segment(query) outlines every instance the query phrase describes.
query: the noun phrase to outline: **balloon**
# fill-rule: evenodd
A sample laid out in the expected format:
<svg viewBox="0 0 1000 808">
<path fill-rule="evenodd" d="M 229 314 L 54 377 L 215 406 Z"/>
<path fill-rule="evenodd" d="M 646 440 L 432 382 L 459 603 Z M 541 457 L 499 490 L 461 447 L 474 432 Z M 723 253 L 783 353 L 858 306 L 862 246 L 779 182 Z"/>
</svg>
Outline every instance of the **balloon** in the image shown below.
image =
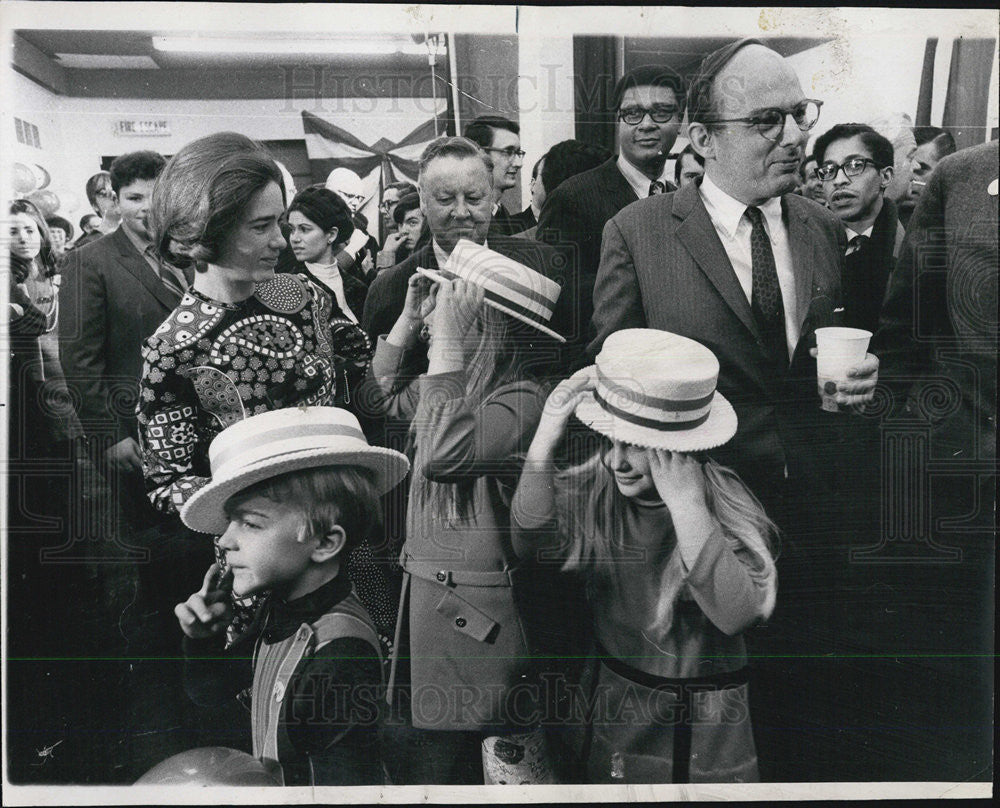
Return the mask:
<svg viewBox="0 0 1000 808">
<path fill-rule="evenodd" d="M 51 183 L 51 176 L 45 168 L 38 164 L 32 164 L 29 168 L 34 173 L 38 180 L 36 188 L 39 189 L 44 189 Z"/>
<path fill-rule="evenodd" d="M 269 773 L 264 763 L 245 752 L 225 747 L 202 747 L 177 754 L 156 765 L 137 780 L 135 785 L 183 785 L 206 786 L 228 785 L 241 786 L 279 786 L 279 781 Z"/>
<path fill-rule="evenodd" d="M 53 214 L 59 209 L 61 203 L 59 197 L 50 190 L 45 189 L 34 191 L 27 196 L 28 200 L 35 204 L 42 214 L 46 216 Z"/>
<path fill-rule="evenodd" d="M 12 166 L 12 184 L 15 192 L 21 194 L 26 194 L 36 189 L 37 185 L 38 179 L 34 172 L 25 164 L 18 162 L 14 162 Z"/>
</svg>

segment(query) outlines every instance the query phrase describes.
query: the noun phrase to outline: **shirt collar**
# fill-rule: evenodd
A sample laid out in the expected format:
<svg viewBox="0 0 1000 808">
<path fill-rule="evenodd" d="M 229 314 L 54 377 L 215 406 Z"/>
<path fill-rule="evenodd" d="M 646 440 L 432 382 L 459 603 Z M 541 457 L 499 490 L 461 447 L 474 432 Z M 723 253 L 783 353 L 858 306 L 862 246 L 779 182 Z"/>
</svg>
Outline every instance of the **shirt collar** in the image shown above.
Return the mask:
<svg viewBox="0 0 1000 808">
<path fill-rule="evenodd" d="M 623 154 L 619 154 L 616 163 L 619 170 L 640 198 L 645 198 L 648 194 L 649 185 L 652 181 L 643 173 L 626 159 Z M 667 170 L 665 161 L 663 170 L 657 180 L 664 184 L 664 189 L 667 190 Z"/>
<path fill-rule="evenodd" d="M 141 254 L 146 255 L 148 250 L 152 246 L 152 242 L 147 239 L 142 239 L 131 231 L 131 229 L 122 224 L 121 228 L 130 241 Z"/>
<path fill-rule="evenodd" d="M 312 623 L 349 595 L 352 588 L 351 580 L 343 567 L 337 576 L 313 591 L 291 601 L 284 601 L 273 594 L 268 602 L 268 613 L 263 635 L 266 642 L 273 643 L 283 640 L 295 633 L 303 623 Z"/>
<path fill-rule="evenodd" d="M 336 273 L 339 277 L 339 264 L 335 261 L 330 264 L 322 264 L 310 262 L 304 262 L 305 266 L 311 271 L 315 272 L 317 270 L 326 273 L 336 270 Z"/>
<path fill-rule="evenodd" d="M 703 177 L 699 190 L 712 221 L 726 233 L 727 237 L 733 238 L 740 223 L 749 205 L 736 199 L 717 186 L 706 173 Z M 757 206 L 763 214 L 772 234 L 781 224 L 782 218 L 781 197 L 774 197 Z"/>
<path fill-rule="evenodd" d="M 874 228 L 874 223 L 865 230 L 860 232 L 851 229 L 849 225 L 845 225 L 845 232 L 849 241 L 856 236 L 861 235 L 871 238 Z"/>
</svg>

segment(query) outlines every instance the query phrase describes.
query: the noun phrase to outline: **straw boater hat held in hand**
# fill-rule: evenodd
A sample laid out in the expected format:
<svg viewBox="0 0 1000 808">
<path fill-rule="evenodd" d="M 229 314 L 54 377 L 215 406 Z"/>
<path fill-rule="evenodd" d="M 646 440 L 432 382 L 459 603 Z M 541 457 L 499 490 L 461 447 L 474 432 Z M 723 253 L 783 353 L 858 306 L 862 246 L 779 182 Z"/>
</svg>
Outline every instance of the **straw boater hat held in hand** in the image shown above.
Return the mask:
<svg viewBox="0 0 1000 808">
<path fill-rule="evenodd" d="M 444 267 L 437 271 L 418 268 L 418 272 L 433 280 L 458 278 L 484 288 L 484 303 L 532 326 L 562 343 L 566 339 L 548 327 L 561 289 L 559 284 L 536 271 L 508 257 L 466 239 L 460 239 Z"/>
<path fill-rule="evenodd" d="M 614 440 L 643 447 L 681 452 L 694 452 L 713 448 L 726 442 L 736 433 L 737 417 L 731 404 L 716 391 L 719 363 L 712 351 L 694 340 L 668 332 L 652 329 L 626 329 L 612 334 L 606 339 L 593 367 L 597 388 L 577 405 L 575 415 L 588 427 Z"/>
<path fill-rule="evenodd" d="M 379 493 L 386 493 L 402 481 L 409 469 L 409 462 L 401 452 L 369 445 L 354 415 L 341 408 L 316 406 L 281 409 L 253 416 L 226 428 L 212 440 L 209 450 L 212 480 L 191 497 L 181 511 L 181 519 L 189 528 L 218 536 L 229 527 L 224 505 L 234 495 L 258 482 L 292 471 L 322 467 L 358 467 L 372 470 Z"/>
</svg>

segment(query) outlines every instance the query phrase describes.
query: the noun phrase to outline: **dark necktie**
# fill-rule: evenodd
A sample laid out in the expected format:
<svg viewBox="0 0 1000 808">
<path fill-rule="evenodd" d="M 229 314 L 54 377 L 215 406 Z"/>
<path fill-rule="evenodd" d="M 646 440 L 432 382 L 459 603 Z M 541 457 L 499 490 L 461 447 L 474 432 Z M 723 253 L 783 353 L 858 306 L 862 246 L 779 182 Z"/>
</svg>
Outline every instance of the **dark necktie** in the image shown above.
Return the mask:
<svg viewBox="0 0 1000 808">
<path fill-rule="evenodd" d="M 788 362 L 784 310 L 771 242 L 764 227 L 763 216 L 759 208 L 750 206 L 745 213 L 751 225 L 752 292 L 751 297 L 751 309 L 760 329 L 768 355 L 787 368 Z"/>
<path fill-rule="evenodd" d="M 181 270 L 162 260 L 158 257 L 151 244 L 146 251 L 148 258 L 154 262 L 158 272 L 161 282 L 179 298 L 183 297 L 189 285 L 186 278 Z"/>
<path fill-rule="evenodd" d="M 869 238 L 867 235 L 859 234 L 853 237 L 849 240 L 847 249 L 845 255 L 850 255 L 863 249 Z"/>
<path fill-rule="evenodd" d="M 655 180 L 650 183 L 649 190 L 649 195 L 651 196 L 660 194 L 665 192 L 665 184 L 659 180 Z"/>
</svg>

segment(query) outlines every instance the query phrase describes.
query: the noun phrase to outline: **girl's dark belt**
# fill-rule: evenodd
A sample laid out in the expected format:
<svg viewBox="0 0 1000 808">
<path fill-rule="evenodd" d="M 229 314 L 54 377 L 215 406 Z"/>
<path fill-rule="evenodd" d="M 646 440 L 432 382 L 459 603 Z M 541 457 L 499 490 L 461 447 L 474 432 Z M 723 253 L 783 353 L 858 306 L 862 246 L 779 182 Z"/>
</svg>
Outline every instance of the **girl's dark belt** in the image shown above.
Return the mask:
<svg viewBox="0 0 1000 808">
<path fill-rule="evenodd" d="M 748 669 L 745 665 L 737 670 L 699 677 L 683 678 L 671 678 L 658 676 L 635 668 L 610 654 L 600 643 L 595 640 L 597 660 L 618 676 L 636 684 L 653 690 L 669 692 L 681 701 L 680 721 L 673 725 L 674 734 L 673 745 L 673 783 L 690 783 L 690 766 L 692 734 L 693 697 L 695 693 L 718 690 L 748 684 Z"/>
</svg>

